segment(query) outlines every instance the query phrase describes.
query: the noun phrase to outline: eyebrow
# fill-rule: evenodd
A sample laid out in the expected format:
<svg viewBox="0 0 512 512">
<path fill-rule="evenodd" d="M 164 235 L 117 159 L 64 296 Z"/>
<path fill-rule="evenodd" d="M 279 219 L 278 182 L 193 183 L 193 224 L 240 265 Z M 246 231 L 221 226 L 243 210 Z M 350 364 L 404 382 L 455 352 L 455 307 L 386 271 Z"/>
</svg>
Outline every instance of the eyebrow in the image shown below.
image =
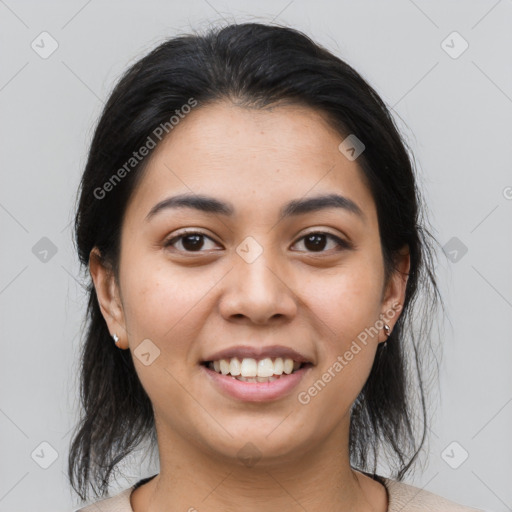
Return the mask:
<svg viewBox="0 0 512 512">
<path fill-rule="evenodd" d="M 279 222 L 285 218 L 322 210 L 332 208 L 340 208 L 359 217 L 364 222 L 366 218 L 362 210 L 355 202 L 348 198 L 337 194 L 329 194 L 306 198 L 293 200 L 285 204 L 281 209 L 279 215 Z M 164 210 L 168 209 L 191 208 L 202 212 L 218 214 L 228 216 L 233 216 L 235 209 L 231 203 L 221 201 L 213 197 L 202 195 L 181 194 L 176 196 L 169 197 L 154 205 L 144 220 L 149 221 L 158 213 Z"/>
</svg>

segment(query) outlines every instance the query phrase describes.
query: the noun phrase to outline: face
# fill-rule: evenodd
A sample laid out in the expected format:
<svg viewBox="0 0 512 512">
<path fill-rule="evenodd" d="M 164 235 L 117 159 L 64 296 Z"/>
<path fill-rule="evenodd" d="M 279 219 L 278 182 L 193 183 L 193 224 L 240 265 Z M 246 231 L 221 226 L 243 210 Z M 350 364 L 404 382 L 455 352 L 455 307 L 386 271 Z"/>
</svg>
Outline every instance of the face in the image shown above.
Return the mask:
<svg viewBox="0 0 512 512">
<path fill-rule="evenodd" d="M 265 460 L 283 460 L 321 447 L 330 439 L 347 440 L 350 408 L 368 378 L 378 344 L 386 339 L 380 318 L 392 328 L 398 317 L 396 304 L 403 304 L 406 281 L 398 272 L 386 284 L 375 204 L 357 165 L 337 149 L 343 137 L 328 125 L 321 113 L 306 107 L 284 106 L 262 110 L 241 108 L 226 101 L 194 109 L 155 150 L 141 181 L 130 199 L 122 227 L 118 283 L 93 256 L 89 265 L 109 332 L 119 334 L 119 347 L 131 350 L 138 376 L 152 402 L 160 441 L 184 442 L 218 458 L 238 458 L 246 450 L 254 450 Z M 300 370 L 268 382 L 242 382 L 209 369 L 202 363 L 215 359 L 218 352 L 243 346 L 247 351 L 238 353 L 257 360 L 291 355 L 293 349 L 308 362 Z M 183 193 L 193 198 L 206 196 L 226 205 L 223 212 L 161 203 Z M 303 202 L 330 194 L 345 198 L 320 207 L 321 200 L 291 211 L 285 207 L 292 201 Z M 409 261 L 406 254 L 398 266 L 407 273 Z M 272 345 L 274 352 L 263 352 Z"/>
</svg>

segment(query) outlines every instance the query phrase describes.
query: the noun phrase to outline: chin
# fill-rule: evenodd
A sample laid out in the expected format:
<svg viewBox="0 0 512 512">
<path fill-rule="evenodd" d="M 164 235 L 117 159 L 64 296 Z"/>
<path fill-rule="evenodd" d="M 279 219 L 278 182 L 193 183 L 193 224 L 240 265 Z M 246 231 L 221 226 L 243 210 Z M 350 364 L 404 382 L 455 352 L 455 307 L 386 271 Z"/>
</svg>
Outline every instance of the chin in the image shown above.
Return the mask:
<svg viewBox="0 0 512 512">
<path fill-rule="evenodd" d="M 303 458 L 306 447 L 311 447 L 311 439 L 298 439 L 296 433 L 286 429 L 279 431 L 275 427 L 279 423 L 274 423 L 275 432 L 270 429 L 258 427 L 252 420 L 252 427 L 243 428 L 239 432 L 235 433 L 228 429 L 234 437 L 227 435 L 221 436 L 221 440 L 211 440 L 204 442 L 208 447 L 208 452 L 217 460 L 222 460 L 229 465 L 237 464 L 247 467 L 275 466 L 290 461 Z"/>
</svg>

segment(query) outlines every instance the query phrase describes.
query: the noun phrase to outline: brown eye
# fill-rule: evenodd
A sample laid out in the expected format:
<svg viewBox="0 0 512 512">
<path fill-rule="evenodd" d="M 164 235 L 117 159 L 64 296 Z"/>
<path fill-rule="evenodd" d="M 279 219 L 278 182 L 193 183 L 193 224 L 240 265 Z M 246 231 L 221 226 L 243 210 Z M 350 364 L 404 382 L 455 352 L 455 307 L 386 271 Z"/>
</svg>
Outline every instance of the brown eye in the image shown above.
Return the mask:
<svg viewBox="0 0 512 512">
<path fill-rule="evenodd" d="M 205 239 L 209 240 L 213 242 L 211 238 L 204 234 L 200 232 L 194 231 L 188 231 L 190 232 L 185 232 L 173 237 L 164 243 L 165 247 L 173 246 L 178 243 L 181 243 L 182 248 L 178 248 L 179 251 L 190 252 L 201 252 L 205 245 Z"/>
<path fill-rule="evenodd" d="M 311 232 L 299 239 L 299 241 L 303 241 L 304 245 L 308 251 L 313 252 L 328 252 L 324 250 L 327 244 L 327 241 L 330 240 L 334 241 L 334 248 L 339 250 L 344 249 L 349 249 L 353 246 L 347 241 L 343 240 L 336 236 L 329 233 L 323 232 Z"/>
</svg>

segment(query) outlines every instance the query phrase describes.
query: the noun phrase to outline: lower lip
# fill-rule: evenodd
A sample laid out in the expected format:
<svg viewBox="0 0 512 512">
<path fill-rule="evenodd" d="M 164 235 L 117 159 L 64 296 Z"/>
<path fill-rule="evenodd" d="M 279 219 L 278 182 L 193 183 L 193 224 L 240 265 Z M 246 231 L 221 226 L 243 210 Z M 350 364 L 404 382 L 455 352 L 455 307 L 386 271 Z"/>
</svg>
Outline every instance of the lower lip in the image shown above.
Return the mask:
<svg viewBox="0 0 512 512">
<path fill-rule="evenodd" d="M 213 384 L 224 394 L 236 399 L 244 401 L 257 402 L 276 400 L 290 394 L 294 388 L 296 388 L 305 375 L 312 367 L 311 365 L 306 366 L 288 375 L 284 373 L 279 379 L 269 382 L 247 382 L 241 381 L 229 375 L 223 375 L 200 364 L 202 369 Z"/>
</svg>

